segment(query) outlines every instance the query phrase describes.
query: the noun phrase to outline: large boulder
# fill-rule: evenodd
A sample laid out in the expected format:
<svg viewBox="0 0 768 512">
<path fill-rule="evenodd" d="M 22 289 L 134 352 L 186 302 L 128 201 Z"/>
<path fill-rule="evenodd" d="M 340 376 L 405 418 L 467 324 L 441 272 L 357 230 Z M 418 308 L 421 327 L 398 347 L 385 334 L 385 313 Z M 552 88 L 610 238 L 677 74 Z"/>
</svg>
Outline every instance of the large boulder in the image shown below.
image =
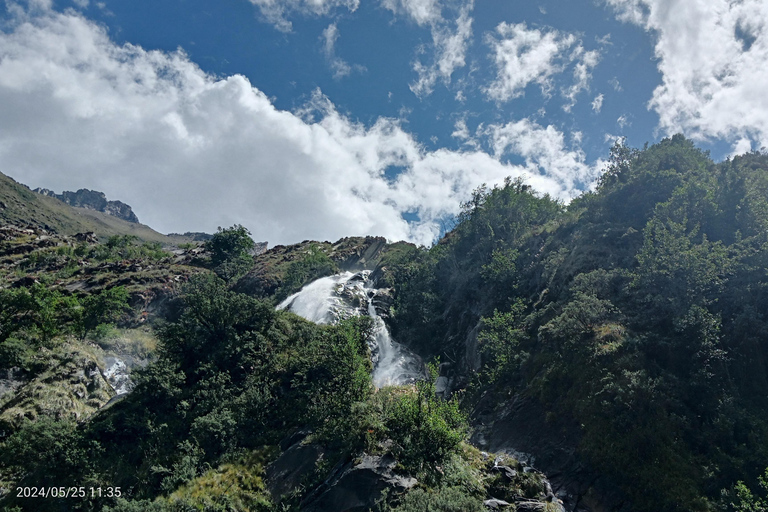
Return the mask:
<svg viewBox="0 0 768 512">
<path fill-rule="evenodd" d="M 350 462 L 331 474 L 329 478 L 313 493 L 306 500 L 302 507 L 302 512 L 365 512 L 376 506 L 377 501 L 386 489 L 390 495 L 396 495 L 402 493 L 415 486 L 418 481 L 414 478 L 395 474 L 393 470 L 396 464 L 395 459 L 389 455 L 380 456 L 364 455 L 360 459 Z"/>
<path fill-rule="evenodd" d="M 316 444 L 302 444 L 302 442 L 294 442 L 272 463 L 266 468 L 266 485 L 273 497 L 278 498 L 304 485 L 313 478 L 316 465 L 324 455 L 324 450 Z M 306 431 L 301 434 L 306 435 Z"/>
</svg>

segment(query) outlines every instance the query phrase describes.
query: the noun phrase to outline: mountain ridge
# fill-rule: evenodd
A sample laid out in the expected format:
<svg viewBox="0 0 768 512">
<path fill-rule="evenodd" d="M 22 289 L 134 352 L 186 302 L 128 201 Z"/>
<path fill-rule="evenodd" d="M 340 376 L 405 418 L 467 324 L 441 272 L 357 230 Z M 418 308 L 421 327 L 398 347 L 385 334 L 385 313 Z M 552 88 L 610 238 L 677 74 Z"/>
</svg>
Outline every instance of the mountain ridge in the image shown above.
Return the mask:
<svg viewBox="0 0 768 512">
<path fill-rule="evenodd" d="M 49 194 L 35 192 L 27 186 L 0 172 L 0 224 L 35 228 L 64 235 L 74 235 L 78 233 L 92 233 L 100 239 L 105 239 L 115 235 L 131 235 L 145 241 L 157 242 L 169 247 L 201 239 L 201 234 L 196 233 L 164 235 L 141 223 L 126 220 L 117 216 L 97 210 L 93 207 L 80 207 L 71 205 Z M 100 201 L 103 194 L 95 192 L 95 197 Z M 114 204 L 125 204 L 114 200 Z"/>
<path fill-rule="evenodd" d="M 75 192 L 69 191 L 63 191 L 60 195 L 46 188 L 36 188 L 32 191 L 49 197 L 53 197 L 71 206 L 94 210 L 111 215 L 129 222 L 139 224 L 138 218 L 132 210 L 130 206 L 120 201 L 107 199 L 104 193 L 83 188 Z"/>
</svg>

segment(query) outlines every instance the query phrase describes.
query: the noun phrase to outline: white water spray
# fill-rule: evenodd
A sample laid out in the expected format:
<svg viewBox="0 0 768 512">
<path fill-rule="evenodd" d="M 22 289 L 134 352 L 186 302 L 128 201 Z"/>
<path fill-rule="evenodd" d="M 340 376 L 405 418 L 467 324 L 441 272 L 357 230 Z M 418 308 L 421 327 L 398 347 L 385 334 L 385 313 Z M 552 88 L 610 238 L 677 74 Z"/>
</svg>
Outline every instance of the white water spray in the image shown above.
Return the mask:
<svg viewBox="0 0 768 512">
<path fill-rule="evenodd" d="M 386 386 L 408 384 L 425 377 L 424 364 L 420 358 L 392 339 L 386 325 L 377 312 L 373 302 L 378 291 L 370 286 L 369 278 L 370 270 L 355 274 L 349 272 L 321 278 L 309 284 L 279 304 L 277 309 L 287 309 L 313 322 L 324 324 L 332 324 L 349 317 L 367 313 L 374 321 L 373 338 L 369 340 L 374 368 L 372 377 L 374 385 L 378 388 Z"/>
</svg>

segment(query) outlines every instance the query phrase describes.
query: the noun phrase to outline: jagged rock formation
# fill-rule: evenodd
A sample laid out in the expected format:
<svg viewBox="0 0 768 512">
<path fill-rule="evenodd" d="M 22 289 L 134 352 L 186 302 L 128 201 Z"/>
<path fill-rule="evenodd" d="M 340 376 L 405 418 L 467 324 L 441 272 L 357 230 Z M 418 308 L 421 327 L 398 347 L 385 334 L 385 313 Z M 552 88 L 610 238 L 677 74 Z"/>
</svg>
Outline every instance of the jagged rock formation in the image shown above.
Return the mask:
<svg viewBox="0 0 768 512">
<path fill-rule="evenodd" d="M 57 194 L 49 189 L 41 188 L 37 188 L 32 191 L 40 194 L 58 199 L 71 206 L 95 210 L 108 214 L 133 223 L 139 223 L 138 218 L 132 210 L 130 206 L 120 201 L 108 201 L 104 193 L 87 189 L 80 189 L 76 192 L 69 191 L 65 191 L 61 194 Z"/>
</svg>

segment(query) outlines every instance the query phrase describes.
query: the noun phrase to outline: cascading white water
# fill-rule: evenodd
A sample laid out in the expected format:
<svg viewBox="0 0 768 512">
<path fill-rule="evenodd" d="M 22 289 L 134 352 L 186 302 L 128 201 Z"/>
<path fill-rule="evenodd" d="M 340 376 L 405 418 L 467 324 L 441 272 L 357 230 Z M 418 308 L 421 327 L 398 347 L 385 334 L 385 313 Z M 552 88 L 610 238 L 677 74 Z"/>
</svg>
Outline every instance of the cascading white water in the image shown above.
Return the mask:
<svg viewBox="0 0 768 512">
<path fill-rule="evenodd" d="M 408 384 L 425 377 L 424 365 L 420 358 L 392 339 L 386 325 L 377 312 L 373 302 L 377 290 L 371 287 L 368 279 L 370 272 L 364 271 L 357 274 L 349 272 L 321 278 L 309 284 L 279 304 L 277 309 L 287 309 L 313 322 L 324 324 L 331 324 L 348 317 L 367 313 L 374 322 L 373 338 L 369 340 L 374 368 L 372 377 L 374 385 L 378 388 L 386 386 Z"/>
<path fill-rule="evenodd" d="M 315 323 L 328 324 L 333 323 L 346 316 L 344 313 L 352 314 L 352 308 L 346 305 L 336 289 L 344 287 L 353 275 L 350 271 L 343 273 L 318 279 L 305 286 L 298 292 L 290 296 L 278 305 L 277 309 L 288 309 L 302 317 Z"/>
</svg>

